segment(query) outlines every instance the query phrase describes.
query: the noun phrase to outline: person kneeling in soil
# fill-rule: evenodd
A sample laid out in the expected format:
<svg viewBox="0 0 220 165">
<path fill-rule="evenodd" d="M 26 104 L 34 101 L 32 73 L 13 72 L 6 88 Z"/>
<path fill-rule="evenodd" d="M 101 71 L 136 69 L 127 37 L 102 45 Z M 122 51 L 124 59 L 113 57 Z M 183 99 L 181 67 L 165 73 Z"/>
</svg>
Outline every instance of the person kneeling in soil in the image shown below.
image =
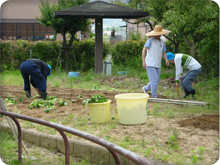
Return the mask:
<svg viewBox="0 0 220 165">
<path fill-rule="evenodd" d="M 41 99 L 43 99 L 45 100 L 47 95 L 46 91 L 47 85 L 47 78 L 51 73 L 51 66 L 42 61 L 38 59 L 27 59 L 27 60 L 23 62 L 20 66 L 20 70 L 23 78 L 24 80 L 24 89 L 26 93 L 26 95 L 29 99 L 31 97 L 31 93 L 30 82 L 34 88 L 36 89 L 37 93 L 41 95 Z M 29 82 L 29 80 L 29 76 L 31 76 L 31 78 Z"/>
<path fill-rule="evenodd" d="M 176 86 L 179 87 L 179 82 L 181 82 L 181 85 L 184 90 L 185 94 L 183 97 L 184 98 L 185 98 L 191 94 L 193 99 L 195 94 L 195 89 L 193 89 L 192 84 L 198 75 L 201 73 L 202 69 L 202 68 L 199 62 L 192 57 L 186 54 L 182 54 L 178 53 L 179 54 L 174 54 L 170 52 L 169 52 L 165 55 L 167 55 L 167 59 L 168 59 L 170 63 L 174 63 L 175 64 L 176 72 Z M 183 67 L 189 69 L 189 70 L 183 77 Z"/>
</svg>

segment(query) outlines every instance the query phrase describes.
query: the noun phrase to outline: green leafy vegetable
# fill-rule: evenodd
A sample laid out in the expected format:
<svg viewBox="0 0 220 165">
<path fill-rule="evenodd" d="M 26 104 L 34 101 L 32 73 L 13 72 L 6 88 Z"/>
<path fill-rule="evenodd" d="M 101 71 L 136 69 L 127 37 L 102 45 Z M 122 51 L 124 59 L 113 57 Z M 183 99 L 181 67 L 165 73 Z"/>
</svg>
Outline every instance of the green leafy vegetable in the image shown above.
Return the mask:
<svg viewBox="0 0 220 165">
<path fill-rule="evenodd" d="M 7 103 L 16 105 L 17 103 L 16 98 L 14 98 L 10 95 L 7 95 L 7 97 L 4 101 L 4 103 Z"/>
<path fill-rule="evenodd" d="M 107 102 L 107 98 L 102 95 L 94 95 L 89 99 L 87 99 L 83 101 L 83 107 L 86 105 L 88 105 L 88 103 L 100 103 Z"/>
<path fill-rule="evenodd" d="M 23 101 L 23 97 L 22 95 L 19 99 L 20 103 L 21 102 Z"/>
<path fill-rule="evenodd" d="M 76 98 L 78 99 L 82 99 L 82 95 L 79 94 Z"/>
<path fill-rule="evenodd" d="M 44 112 L 49 113 L 50 111 L 50 109 L 48 108 L 44 110 Z"/>
<path fill-rule="evenodd" d="M 68 104 L 65 100 L 61 100 L 58 105 L 61 106 L 62 105 L 66 106 Z"/>
<path fill-rule="evenodd" d="M 58 99 L 57 96 L 49 96 L 51 97 L 47 97 L 46 100 L 38 99 L 34 99 L 28 107 L 29 109 L 40 108 L 45 108 L 44 112 L 48 113 L 56 109 L 56 104 L 58 104 L 60 106 L 66 106 L 68 103 L 68 99 L 67 101 L 62 99 Z"/>
</svg>

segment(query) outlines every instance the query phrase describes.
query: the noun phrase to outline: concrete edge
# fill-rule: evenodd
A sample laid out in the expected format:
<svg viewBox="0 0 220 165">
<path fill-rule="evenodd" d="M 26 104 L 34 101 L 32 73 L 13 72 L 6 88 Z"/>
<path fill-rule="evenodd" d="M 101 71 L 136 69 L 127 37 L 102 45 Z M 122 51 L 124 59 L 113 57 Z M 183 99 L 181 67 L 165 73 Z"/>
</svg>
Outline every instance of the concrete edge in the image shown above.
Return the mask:
<svg viewBox="0 0 220 165">
<path fill-rule="evenodd" d="M 93 162 L 101 162 L 104 164 L 115 164 L 114 158 L 111 154 L 106 148 L 99 145 L 86 140 L 75 139 L 73 138 L 68 138 L 69 144 L 69 149 L 70 155 L 73 154 L 77 156 L 79 156 L 85 159 L 91 158 L 89 159 Z M 22 140 L 33 144 L 37 146 L 42 147 L 49 149 L 55 149 L 62 153 L 65 153 L 65 148 L 63 138 L 58 136 L 52 135 L 48 135 L 44 133 L 39 132 L 35 130 L 34 131 L 30 130 L 25 130 L 27 129 L 22 128 Z M 137 164 L 124 157 L 118 154 L 123 165 L 135 165 Z M 8 124 L 0 122 L 0 131 L 4 130 L 8 132 L 13 135 L 11 130 Z"/>
</svg>

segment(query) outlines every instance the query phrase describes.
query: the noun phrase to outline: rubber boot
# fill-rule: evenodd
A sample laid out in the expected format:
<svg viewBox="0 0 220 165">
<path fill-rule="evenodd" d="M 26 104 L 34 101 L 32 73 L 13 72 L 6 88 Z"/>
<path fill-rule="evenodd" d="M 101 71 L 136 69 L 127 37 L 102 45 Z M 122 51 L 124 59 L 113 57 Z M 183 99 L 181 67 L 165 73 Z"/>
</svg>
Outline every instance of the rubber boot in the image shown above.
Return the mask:
<svg viewBox="0 0 220 165">
<path fill-rule="evenodd" d="M 31 98 L 31 91 L 25 91 L 27 98 Z"/>
<path fill-rule="evenodd" d="M 45 92 L 41 92 L 41 99 L 46 100 L 47 93 Z"/>
<path fill-rule="evenodd" d="M 189 95 L 189 91 L 186 89 L 184 89 L 185 95 L 181 98 L 187 98 Z"/>
<path fill-rule="evenodd" d="M 195 99 L 195 96 L 193 96 L 197 93 L 195 93 L 195 89 L 191 90 L 193 91 L 189 91 L 189 94 L 192 94 L 192 99 Z"/>
</svg>

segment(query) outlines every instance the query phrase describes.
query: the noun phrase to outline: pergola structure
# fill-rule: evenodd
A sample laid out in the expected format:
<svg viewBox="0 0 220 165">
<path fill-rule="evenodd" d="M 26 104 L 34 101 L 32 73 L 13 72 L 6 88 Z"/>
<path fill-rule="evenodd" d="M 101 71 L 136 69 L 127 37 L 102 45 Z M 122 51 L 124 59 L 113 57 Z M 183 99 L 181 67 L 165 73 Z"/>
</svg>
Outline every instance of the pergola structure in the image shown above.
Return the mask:
<svg viewBox="0 0 220 165">
<path fill-rule="evenodd" d="M 103 18 L 137 18 L 149 16 L 148 12 L 146 12 L 139 10 L 131 8 L 113 4 L 101 1 L 94 1 L 96 2 L 87 3 L 82 5 L 76 6 L 62 10 L 56 11 L 53 14 L 55 18 L 95 18 L 95 73 L 101 73 L 103 69 L 103 22 Z"/>
</svg>

